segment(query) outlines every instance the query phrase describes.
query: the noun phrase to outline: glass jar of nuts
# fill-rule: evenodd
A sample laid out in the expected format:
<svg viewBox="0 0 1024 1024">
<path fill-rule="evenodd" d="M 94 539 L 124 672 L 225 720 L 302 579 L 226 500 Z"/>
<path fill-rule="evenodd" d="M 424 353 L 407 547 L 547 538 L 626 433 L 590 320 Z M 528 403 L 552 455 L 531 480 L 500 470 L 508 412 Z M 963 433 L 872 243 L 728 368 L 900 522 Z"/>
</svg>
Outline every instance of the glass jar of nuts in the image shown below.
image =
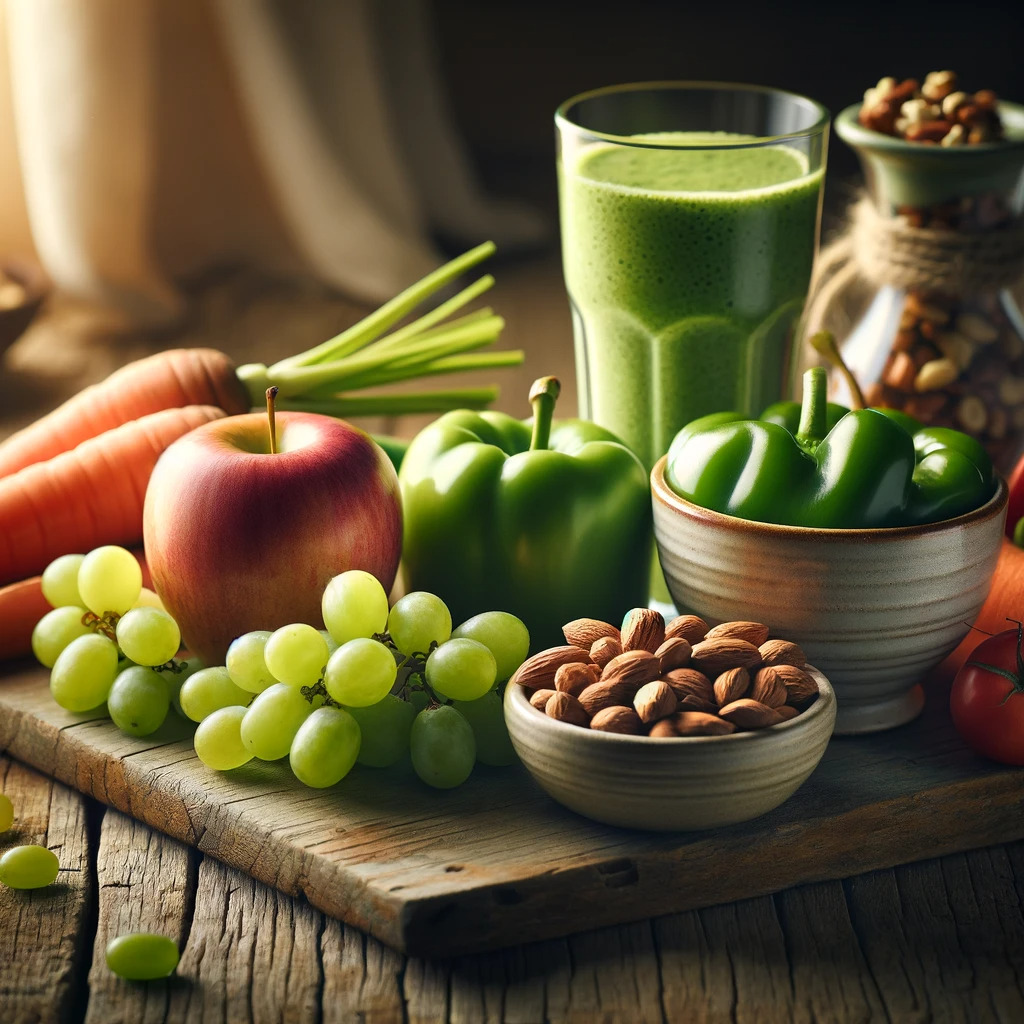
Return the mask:
<svg viewBox="0 0 1024 1024">
<path fill-rule="evenodd" d="M 923 81 L 886 79 L 866 92 L 864 102 L 845 109 L 836 119 L 837 134 L 856 150 L 865 174 L 868 193 L 853 206 L 845 234 L 823 250 L 805 317 L 805 334 L 827 328 L 838 338 L 845 361 L 860 382 L 869 405 L 896 408 L 928 424 L 958 427 L 983 441 L 999 468 L 1008 470 L 1024 447 L 1024 323 L 1012 290 L 1024 282 L 1024 106 L 998 101 L 989 90 L 968 93 L 960 89 L 954 72 L 931 72 Z M 851 400 L 838 374 L 831 388 L 836 401 Z"/>
</svg>

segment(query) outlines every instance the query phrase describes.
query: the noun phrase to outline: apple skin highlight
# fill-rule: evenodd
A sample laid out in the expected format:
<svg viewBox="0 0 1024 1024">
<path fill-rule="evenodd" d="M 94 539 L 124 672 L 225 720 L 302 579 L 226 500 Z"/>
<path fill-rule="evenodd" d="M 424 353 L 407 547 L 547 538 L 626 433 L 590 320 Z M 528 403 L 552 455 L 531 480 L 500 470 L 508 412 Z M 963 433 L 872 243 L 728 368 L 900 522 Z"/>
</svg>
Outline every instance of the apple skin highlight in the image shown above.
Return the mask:
<svg viewBox="0 0 1024 1024">
<path fill-rule="evenodd" d="M 144 544 L 155 590 L 180 626 L 186 646 L 207 665 L 223 664 L 229 642 L 243 633 L 302 621 L 321 628 L 321 595 L 330 578 L 349 569 L 363 569 L 377 577 L 388 592 L 394 581 L 401 553 L 402 515 L 397 476 L 387 455 L 364 432 L 341 420 L 310 413 L 282 412 L 277 414 L 278 453 L 270 454 L 267 416 L 257 413 L 231 417 L 194 430 L 171 445 L 160 458 L 148 483 L 144 514 Z"/>
</svg>

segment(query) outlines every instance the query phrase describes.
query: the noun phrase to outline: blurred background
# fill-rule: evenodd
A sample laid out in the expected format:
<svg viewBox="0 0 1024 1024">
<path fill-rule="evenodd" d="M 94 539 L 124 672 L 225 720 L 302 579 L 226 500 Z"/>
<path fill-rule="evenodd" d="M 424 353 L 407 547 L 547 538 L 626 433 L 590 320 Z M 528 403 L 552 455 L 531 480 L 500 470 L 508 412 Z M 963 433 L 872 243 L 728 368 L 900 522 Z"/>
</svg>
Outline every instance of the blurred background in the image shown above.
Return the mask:
<svg viewBox="0 0 1024 1024">
<path fill-rule="evenodd" d="M 6 398 L 0 433 L 15 428 L 135 356 L 174 345 L 213 345 L 241 361 L 273 361 L 333 335 L 450 255 L 489 237 L 499 244 L 492 304 L 508 321 L 500 346 L 527 350 L 522 368 L 478 373 L 458 384 L 501 380 L 500 408 L 525 415 L 528 382 L 544 372 L 572 377 L 571 337 L 559 262 L 552 115 L 558 104 L 579 91 L 630 80 L 683 79 L 760 83 L 808 94 L 836 113 L 884 75 L 923 78 L 928 71 L 951 67 L 967 89 L 993 88 L 1001 98 L 1024 100 L 1021 17 L 1002 4 L 892 3 L 683 4 L 641 0 L 609 5 L 570 0 L 126 0 L 8 0 L 0 5 L 0 256 L 10 268 L 39 265 L 52 287 L 30 326 L 0 356 Z M 829 156 L 824 231 L 832 233 L 860 182 L 852 154 L 833 137 Z M 418 421 L 366 424 L 411 432 Z M 563 414 L 575 409 L 573 387 L 565 387 Z"/>
</svg>

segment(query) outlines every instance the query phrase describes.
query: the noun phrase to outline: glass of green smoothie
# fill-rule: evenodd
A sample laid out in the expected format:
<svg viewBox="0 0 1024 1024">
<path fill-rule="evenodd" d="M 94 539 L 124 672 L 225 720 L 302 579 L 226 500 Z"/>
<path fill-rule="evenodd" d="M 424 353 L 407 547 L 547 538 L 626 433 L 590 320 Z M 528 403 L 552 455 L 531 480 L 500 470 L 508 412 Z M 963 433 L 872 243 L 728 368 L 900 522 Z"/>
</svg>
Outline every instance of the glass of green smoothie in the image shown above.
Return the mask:
<svg viewBox="0 0 1024 1024">
<path fill-rule="evenodd" d="M 563 266 L 572 311 L 580 413 L 618 434 L 651 469 L 682 425 L 701 415 L 730 408 L 751 416 L 795 391 L 799 366 L 795 332 L 808 289 L 818 236 L 829 114 L 821 105 L 802 96 L 767 88 L 735 84 L 668 82 L 632 84 L 596 90 L 569 99 L 556 113 Z"/>
</svg>

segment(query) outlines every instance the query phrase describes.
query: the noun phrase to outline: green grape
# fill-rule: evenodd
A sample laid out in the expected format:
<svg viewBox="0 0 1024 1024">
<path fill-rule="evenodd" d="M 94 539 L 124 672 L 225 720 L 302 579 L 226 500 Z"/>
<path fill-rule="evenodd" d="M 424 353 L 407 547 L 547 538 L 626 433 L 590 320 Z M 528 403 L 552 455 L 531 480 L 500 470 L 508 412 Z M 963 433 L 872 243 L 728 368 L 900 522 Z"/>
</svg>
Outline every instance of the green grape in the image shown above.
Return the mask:
<svg viewBox="0 0 1024 1024">
<path fill-rule="evenodd" d="M 68 605 L 82 606 L 83 602 L 78 585 L 78 575 L 85 554 L 65 554 L 51 561 L 44 570 L 41 577 L 41 588 L 44 598 L 55 608 Z"/>
<path fill-rule="evenodd" d="M 232 706 L 247 706 L 252 699 L 252 693 L 236 685 L 232 680 L 225 666 L 214 666 L 207 668 L 201 668 L 190 675 L 181 686 L 179 697 L 182 711 L 186 717 L 197 723 L 202 721 L 215 711 Z"/>
<path fill-rule="evenodd" d="M 500 683 L 510 678 L 517 668 L 525 661 L 529 651 L 530 639 L 528 629 L 520 619 L 510 613 L 501 611 L 479 613 L 452 630 L 452 638 L 468 638 L 484 644 L 493 654 L 497 666 L 496 681 Z"/>
<path fill-rule="evenodd" d="M 322 612 L 325 625 L 329 633 L 340 645 L 354 638 L 367 638 L 386 629 L 388 618 L 388 597 L 378 579 L 370 573 L 362 570 L 349 570 L 332 578 L 327 585 L 322 598 Z"/>
<path fill-rule="evenodd" d="M 14 818 L 12 802 L 6 794 L 0 794 L 0 833 L 6 832 L 11 828 Z"/>
<path fill-rule="evenodd" d="M 395 645 L 402 654 L 428 653 L 431 643 L 441 644 L 450 638 L 452 624 L 450 611 L 439 597 L 423 591 L 416 591 L 403 596 L 392 608 L 388 618 L 388 630 Z"/>
<path fill-rule="evenodd" d="M 84 606 L 99 616 L 111 612 L 121 615 L 128 611 L 139 597 L 142 585 L 142 570 L 135 556 L 125 548 L 114 545 L 107 545 L 91 550 L 84 558 L 78 571 L 78 586 Z"/>
<path fill-rule="evenodd" d="M 154 732 L 163 724 L 169 710 L 170 696 L 164 679 L 151 668 L 135 665 L 124 670 L 116 676 L 107 700 L 108 711 L 113 722 L 123 733 L 138 737 L 147 736 Z"/>
<path fill-rule="evenodd" d="M 255 697 L 242 720 L 241 729 L 241 739 L 254 756 L 263 760 L 276 760 L 288 754 L 295 735 L 303 723 L 313 711 L 312 706 L 299 689 L 285 683 L 277 683 Z"/>
<path fill-rule="evenodd" d="M 124 655 L 139 665 L 154 666 L 165 664 L 173 658 L 181 645 L 180 629 L 174 619 L 165 611 L 150 607 L 139 607 L 128 610 L 119 620 L 116 627 L 117 641 Z"/>
<path fill-rule="evenodd" d="M 172 708 L 182 718 L 188 718 L 181 705 L 180 698 L 181 691 L 186 681 L 203 667 L 201 662 L 196 656 L 176 662 L 177 670 L 168 668 L 159 671 L 167 686 Z M 247 692 L 246 699 L 250 699 L 251 695 Z"/>
<path fill-rule="evenodd" d="M 153 933 L 133 933 L 115 937 L 106 946 L 105 957 L 108 968 L 115 974 L 127 980 L 138 981 L 154 980 L 170 976 L 175 970 L 179 961 L 179 951 L 176 943 L 169 937 Z"/>
<path fill-rule="evenodd" d="M 118 669 L 118 648 L 114 642 L 102 635 L 90 633 L 75 639 L 59 654 L 52 668 L 50 679 L 51 693 L 58 704 L 68 710 L 77 712 L 88 711 L 98 707 L 106 701 Z"/>
<path fill-rule="evenodd" d="M 464 717 L 451 705 L 442 705 L 437 707 L 430 707 L 418 713 L 413 723 L 410 736 L 410 751 L 414 770 L 421 780 L 436 788 L 450 788 L 460 785 L 470 776 L 476 757 L 476 748 L 473 730 Z"/>
<path fill-rule="evenodd" d="M 10 848 L 0 858 L 0 883 L 12 889 L 34 889 L 48 886 L 56 880 L 59 870 L 59 862 L 57 856 L 48 848 L 37 845 L 23 845 Z"/>
<path fill-rule="evenodd" d="M 167 611 L 162 600 L 156 592 L 144 586 L 141 589 L 139 597 L 133 605 L 132 608 L 141 608 L 146 607 L 158 609 L 162 611 Z"/>
<path fill-rule="evenodd" d="M 240 733 L 241 723 L 247 709 L 236 705 L 218 709 L 203 719 L 196 729 L 194 736 L 194 748 L 199 759 L 209 767 L 221 771 L 237 768 L 251 760 L 252 754 L 242 741 Z"/>
<path fill-rule="evenodd" d="M 418 710 L 410 703 L 392 694 L 386 694 L 383 699 L 369 706 L 346 708 L 359 725 L 362 739 L 357 763 L 373 767 L 387 767 L 399 761 L 409 749 L 409 740 L 412 723 Z"/>
<path fill-rule="evenodd" d="M 58 656 L 72 640 L 91 633 L 90 628 L 82 623 L 82 617 L 87 614 L 85 608 L 68 605 L 63 605 L 54 608 L 43 616 L 33 629 L 31 640 L 32 650 L 38 661 L 46 667 L 52 668 Z"/>
<path fill-rule="evenodd" d="M 328 658 L 327 642 L 316 628 L 304 623 L 294 623 L 279 628 L 273 632 L 266 644 L 264 655 L 267 667 L 276 680 L 300 688 L 317 684 Z"/>
<path fill-rule="evenodd" d="M 515 763 L 517 756 L 509 737 L 504 717 L 502 696 L 497 692 L 492 690 L 477 699 L 470 701 L 455 701 L 453 705 L 468 721 L 473 731 L 476 744 L 477 759 L 484 764 L 494 766 L 505 766 Z"/>
<path fill-rule="evenodd" d="M 491 689 L 495 682 L 496 672 L 496 661 L 489 649 L 475 640 L 461 638 L 447 641 L 433 651 L 427 659 L 425 667 L 425 679 L 432 689 L 446 697 L 457 700 L 470 701 L 477 699 Z"/>
<path fill-rule="evenodd" d="M 361 707 L 377 703 L 390 691 L 397 677 L 397 666 L 392 651 L 382 643 L 369 638 L 355 638 L 341 645 L 328 661 L 324 674 L 324 683 L 330 696 L 343 705 Z"/>
<path fill-rule="evenodd" d="M 260 693 L 276 681 L 266 664 L 264 653 L 267 642 L 272 635 L 270 631 L 261 630 L 249 632 L 238 637 L 229 646 L 226 657 L 226 666 L 233 682 L 251 693 Z"/>
<path fill-rule="evenodd" d="M 291 744 L 289 760 L 292 771 L 301 782 L 313 788 L 324 788 L 334 785 L 350 771 L 358 756 L 361 739 L 360 728 L 353 716 L 346 710 L 329 707 L 322 707 L 313 711 L 299 728 Z"/>
</svg>

